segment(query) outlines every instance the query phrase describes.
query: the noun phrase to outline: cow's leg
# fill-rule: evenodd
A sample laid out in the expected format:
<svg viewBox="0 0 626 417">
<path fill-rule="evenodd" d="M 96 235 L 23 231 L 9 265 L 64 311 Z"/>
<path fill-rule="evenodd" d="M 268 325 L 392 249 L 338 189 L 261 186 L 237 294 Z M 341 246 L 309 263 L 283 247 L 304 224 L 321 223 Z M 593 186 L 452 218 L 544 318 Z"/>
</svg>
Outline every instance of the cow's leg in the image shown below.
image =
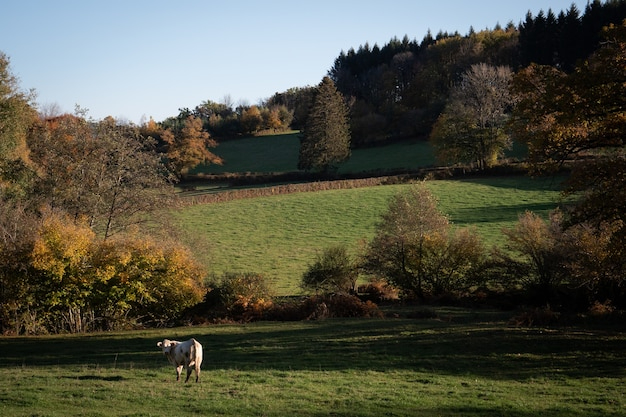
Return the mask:
<svg viewBox="0 0 626 417">
<path fill-rule="evenodd" d="M 200 371 L 200 364 L 196 362 L 195 367 L 196 383 L 200 382 L 199 381 Z"/>
<path fill-rule="evenodd" d="M 175 380 L 179 381 L 180 379 L 181 374 L 182 372 L 183 366 L 181 365 L 179 367 L 178 365 L 176 369 L 177 375 L 177 379 Z"/>
<path fill-rule="evenodd" d="M 186 378 L 185 383 L 187 383 L 189 379 L 192 372 L 192 368 L 191 367 L 187 367 L 187 374 Z"/>
</svg>

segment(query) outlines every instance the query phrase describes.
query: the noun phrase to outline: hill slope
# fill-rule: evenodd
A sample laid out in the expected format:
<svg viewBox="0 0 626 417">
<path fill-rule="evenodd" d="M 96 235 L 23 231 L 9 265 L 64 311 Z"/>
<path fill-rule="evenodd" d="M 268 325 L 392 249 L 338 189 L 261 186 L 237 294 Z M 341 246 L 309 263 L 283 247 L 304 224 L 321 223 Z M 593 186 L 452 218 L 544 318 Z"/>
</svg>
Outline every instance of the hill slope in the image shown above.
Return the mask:
<svg viewBox="0 0 626 417">
<path fill-rule="evenodd" d="M 387 185 L 374 187 L 272 196 L 187 207 L 173 213 L 178 227 L 189 237 L 189 242 L 198 256 L 208 267 L 210 271 L 219 274 L 226 271 L 256 272 L 264 274 L 273 281 L 280 295 L 298 294 L 301 275 L 317 254 L 330 245 L 345 244 L 355 253 L 361 240 L 371 238 L 380 215 L 386 208 L 389 198 L 410 185 Z M 559 182 L 553 179 L 537 180 L 524 177 L 453 181 L 435 181 L 428 184 L 439 199 L 442 211 L 450 216 L 453 223 L 462 226 L 474 226 L 488 245 L 504 243 L 504 239 L 500 231 L 502 227 L 512 227 L 521 213 L 530 210 L 545 215 L 559 203 Z"/>
</svg>

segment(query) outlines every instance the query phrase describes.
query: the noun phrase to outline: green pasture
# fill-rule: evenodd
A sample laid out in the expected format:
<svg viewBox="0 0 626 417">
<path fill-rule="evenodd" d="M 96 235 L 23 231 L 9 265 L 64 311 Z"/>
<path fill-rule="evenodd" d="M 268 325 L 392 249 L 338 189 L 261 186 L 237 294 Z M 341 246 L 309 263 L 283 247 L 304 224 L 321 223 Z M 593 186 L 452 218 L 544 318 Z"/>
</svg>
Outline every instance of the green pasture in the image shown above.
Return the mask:
<svg viewBox="0 0 626 417">
<path fill-rule="evenodd" d="M 252 137 L 224 141 L 211 151 L 224 159 L 224 165 L 199 166 L 191 173 L 207 173 L 211 174 L 228 173 L 263 172 L 290 172 L 297 171 L 298 158 L 300 142 L 298 133 Z M 354 150 L 350 159 L 340 166 L 339 173 L 345 173 L 394 170 L 399 169 L 412 169 L 434 165 L 434 159 L 431 146 L 428 142 L 415 140 L 397 143 L 387 146 Z"/>
<path fill-rule="evenodd" d="M 548 416 L 622 416 L 626 414 L 626 333 L 604 327 L 530 328 L 511 327 L 506 324 L 512 313 L 439 309 L 437 319 L 335 319 L 313 322 L 264 322 L 245 325 L 226 325 L 94 334 L 29 337 L 0 337 L 0 413 L 4 416 L 163 416 L 167 415 L 230 416 L 508 416 L 515 417 Z M 183 340 L 195 336 L 205 347 L 201 383 L 176 383 L 174 370 L 155 345 L 165 337 Z"/>
<path fill-rule="evenodd" d="M 206 173 L 210 174 L 231 173 L 247 173 L 292 172 L 297 171 L 300 139 L 298 133 L 291 133 L 234 139 L 222 141 L 212 152 L 223 158 L 225 164 L 221 165 L 198 166 L 192 173 Z M 432 147 L 428 141 L 419 139 L 413 139 L 392 143 L 388 145 L 353 150 L 350 159 L 340 165 L 338 173 L 387 172 L 402 170 L 412 170 L 436 165 Z M 526 151 L 525 145 L 515 144 L 512 148 L 505 153 L 508 158 L 524 158 Z"/>
<path fill-rule="evenodd" d="M 173 212 L 175 223 L 200 260 L 214 273 L 220 274 L 227 271 L 254 272 L 262 273 L 273 282 L 278 295 L 298 294 L 300 279 L 306 268 L 323 249 L 332 245 L 343 244 L 356 253 L 361 242 L 371 239 L 377 223 L 391 196 L 412 185 L 404 184 L 342 190 L 335 190 L 263 197 L 187 207 Z M 544 216 L 558 205 L 560 180 L 555 178 L 536 179 L 517 177 L 474 179 L 451 181 L 433 181 L 428 183 L 433 193 L 439 198 L 441 210 L 449 216 L 454 225 L 475 227 L 487 246 L 504 244 L 505 240 L 501 232 L 502 227 L 513 227 L 521 213 L 529 209 Z"/>
</svg>

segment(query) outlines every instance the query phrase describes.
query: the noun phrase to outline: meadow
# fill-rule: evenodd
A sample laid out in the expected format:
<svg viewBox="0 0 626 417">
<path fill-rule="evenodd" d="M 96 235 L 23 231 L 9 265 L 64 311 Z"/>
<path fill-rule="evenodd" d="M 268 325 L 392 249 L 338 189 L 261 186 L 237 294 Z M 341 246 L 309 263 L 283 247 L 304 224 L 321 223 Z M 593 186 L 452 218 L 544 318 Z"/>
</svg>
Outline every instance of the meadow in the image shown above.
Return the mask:
<svg viewBox="0 0 626 417">
<path fill-rule="evenodd" d="M 300 293 L 299 284 L 302 274 L 324 248 L 339 244 L 344 245 L 355 255 L 361 244 L 373 236 L 375 228 L 391 197 L 412 185 L 408 183 L 361 188 L 289 194 L 196 205 L 176 210 L 173 214 L 176 225 L 201 261 L 215 274 L 231 271 L 261 273 L 271 281 L 278 295 L 293 295 Z M 561 196 L 559 191 L 562 179 L 553 177 L 536 179 L 519 176 L 459 180 L 429 181 L 428 185 L 439 200 L 441 211 L 449 216 L 454 225 L 460 227 L 475 227 L 488 248 L 493 245 L 503 246 L 506 242 L 500 229 L 514 226 L 519 215 L 529 210 L 545 216 L 559 204 Z"/>
<path fill-rule="evenodd" d="M 283 134 L 233 139 L 222 142 L 212 152 L 224 159 L 224 165 L 199 166 L 192 173 L 218 174 L 222 173 L 269 172 L 289 172 L 296 171 L 299 151 L 299 133 Z M 435 163 L 431 146 L 424 140 L 413 140 L 393 144 L 388 146 L 353 150 L 351 158 L 339 167 L 339 173 L 351 173 L 369 171 L 383 171 L 430 166 Z"/>
<path fill-rule="evenodd" d="M 277 322 L 145 330 L 117 333 L 0 338 L 0 412 L 4 416 L 152 416 L 175 415 L 232 416 L 513 416 L 618 416 L 626 414 L 626 349 L 626 334 L 609 327 L 591 324 L 581 327 L 545 328 L 510 327 L 506 324 L 512 313 L 483 310 L 473 311 L 440 307 L 435 318 L 338 319 L 281 323 Z M 164 337 L 184 340 L 193 336 L 203 343 L 205 354 L 200 384 L 176 382 L 174 371 L 155 344 Z"/>
</svg>

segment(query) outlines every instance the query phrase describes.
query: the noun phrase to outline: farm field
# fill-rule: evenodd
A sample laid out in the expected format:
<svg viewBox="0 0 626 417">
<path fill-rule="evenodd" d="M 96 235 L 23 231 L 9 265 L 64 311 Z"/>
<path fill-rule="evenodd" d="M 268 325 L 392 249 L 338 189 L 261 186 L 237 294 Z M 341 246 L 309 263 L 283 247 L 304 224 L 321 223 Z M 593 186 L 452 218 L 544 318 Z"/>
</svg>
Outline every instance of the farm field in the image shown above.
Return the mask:
<svg viewBox="0 0 626 417">
<path fill-rule="evenodd" d="M 165 415 L 242 416 L 378 416 L 382 415 L 405 416 L 620 416 L 626 414 L 626 349 L 626 334 L 609 327 L 527 328 L 507 326 L 510 313 L 440 308 L 435 319 L 336 319 L 302 322 L 263 322 L 250 324 L 148 330 L 118 333 L 0 338 L 0 411 L 3 416 L 161 416 Z M 193 336 L 203 343 L 205 354 L 200 384 L 175 382 L 175 372 L 155 344 L 164 337 L 184 340 Z"/>
<path fill-rule="evenodd" d="M 273 282 L 278 295 L 298 295 L 300 278 L 305 269 L 325 247 L 343 243 L 355 254 L 361 242 L 372 237 L 381 213 L 386 209 L 390 197 L 412 185 L 404 184 L 342 190 L 334 190 L 262 197 L 187 207 L 173 212 L 175 223 L 203 263 L 214 273 L 219 274 L 229 271 L 262 273 Z M 439 200 L 441 210 L 448 215 L 455 226 L 475 226 L 487 246 L 505 244 L 501 231 L 502 227 L 513 227 L 522 212 L 529 210 L 545 216 L 559 204 L 560 178 L 535 179 L 519 177 L 510 177 L 427 182 Z"/>
</svg>

